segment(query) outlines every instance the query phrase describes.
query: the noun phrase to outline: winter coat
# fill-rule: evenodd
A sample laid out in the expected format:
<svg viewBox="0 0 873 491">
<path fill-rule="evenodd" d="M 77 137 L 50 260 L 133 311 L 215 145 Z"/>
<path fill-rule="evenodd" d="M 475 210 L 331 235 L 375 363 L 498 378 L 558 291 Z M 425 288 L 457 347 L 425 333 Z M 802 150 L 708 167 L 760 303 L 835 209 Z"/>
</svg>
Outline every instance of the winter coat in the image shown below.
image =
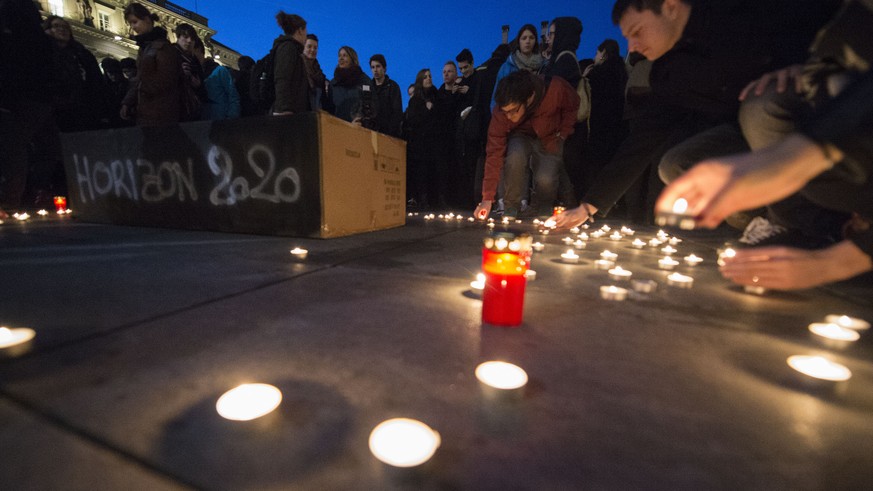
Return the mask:
<svg viewBox="0 0 873 491">
<path fill-rule="evenodd" d="M 436 99 L 437 93 L 436 89 L 431 89 L 428 94 L 423 95 L 417 94 L 410 98 L 407 110 L 405 128 L 408 133 L 407 153 L 410 159 L 421 160 L 433 160 L 442 154 L 440 132 L 441 120 Z M 428 110 L 426 102 L 432 102 L 432 107 Z"/>
<path fill-rule="evenodd" d="M 100 125 L 100 120 L 105 117 L 108 110 L 106 92 L 107 88 L 96 59 L 90 51 L 72 38 L 66 47 L 60 47 L 55 44 L 53 49 L 54 89 L 54 106 L 58 125 L 61 131 L 67 132 L 97 129 Z"/>
<path fill-rule="evenodd" d="M 208 97 L 208 101 L 203 107 L 203 119 L 212 120 L 234 119 L 240 117 L 241 110 L 240 105 L 240 97 L 228 69 L 211 60 L 207 60 L 204 64 L 204 74 L 207 78 L 203 81 Z"/>
<path fill-rule="evenodd" d="M 137 61 L 138 72 L 123 103 L 130 108 L 135 108 L 137 125 L 144 126 L 167 124 L 180 122 L 180 90 L 182 77 L 181 66 L 181 57 L 178 50 L 167 40 L 167 31 L 157 26 L 152 31 L 134 38 L 139 46 Z"/>
<path fill-rule="evenodd" d="M 547 153 L 558 153 L 564 140 L 573 133 L 580 99 L 574 88 L 561 78 L 555 77 L 550 82 L 540 100 L 534 102 L 522 119 L 516 123 L 511 122 L 500 108 L 494 107 L 488 133 L 482 200 L 493 200 L 504 163 L 508 138 L 511 133 L 518 132 L 534 136 L 540 140 Z"/>
<path fill-rule="evenodd" d="M 555 34 L 551 49 L 551 58 L 542 70 L 543 75 L 564 78 L 572 87 L 577 87 L 582 75 L 578 63 L 576 55 L 580 42 L 582 27 L 581 21 L 575 17 L 559 17 L 554 20 Z M 560 55 L 566 51 L 570 51 L 573 55 L 566 54 Z"/>
<path fill-rule="evenodd" d="M 335 116 L 350 122 L 359 117 L 376 116 L 378 112 L 378 103 L 371 79 L 364 74 L 360 67 L 355 67 L 357 73 L 346 79 L 336 76 L 339 72 L 335 70 L 335 76 L 330 83 L 332 94 L 332 100 L 335 107 Z M 373 114 L 367 115 L 362 114 L 365 96 L 369 98 L 369 108 Z M 365 90 L 369 92 L 369 96 L 363 94 Z M 369 123 L 375 125 L 375 120 Z"/>
<path fill-rule="evenodd" d="M 289 112 L 296 113 L 310 111 L 309 94 L 309 84 L 303 58 L 303 45 L 289 35 L 282 35 L 275 39 L 273 44 L 274 58 L 275 101 L 272 109 L 273 113 Z"/>
<path fill-rule="evenodd" d="M 398 84 L 385 75 L 385 79 L 382 85 L 377 85 L 374 79 L 373 84 L 378 102 L 379 112 L 376 118 L 376 131 L 395 137 L 400 137 L 401 125 L 403 114 L 401 92 Z"/>
</svg>

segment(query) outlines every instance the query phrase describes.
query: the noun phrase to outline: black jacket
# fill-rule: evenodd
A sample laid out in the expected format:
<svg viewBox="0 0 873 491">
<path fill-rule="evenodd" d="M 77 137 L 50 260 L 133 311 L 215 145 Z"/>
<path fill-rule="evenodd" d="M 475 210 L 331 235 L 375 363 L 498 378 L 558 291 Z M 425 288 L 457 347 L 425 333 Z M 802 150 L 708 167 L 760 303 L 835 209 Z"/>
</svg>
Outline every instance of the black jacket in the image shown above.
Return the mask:
<svg viewBox="0 0 873 491">
<path fill-rule="evenodd" d="M 309 85 L 302 55 L 303 45 L 288 35 L 282 35 L 274 40 L 273 46 L 274 56 L 274 69 L 275 99 L 272 111 L 277 113 L 286 112 L 301 113 L 309 110 Z"/>
<path fill-rule="evenodd" d="M 373 85 L 378 102 L 379 111 L 376 116 L 376 131 L 395 137 L 400 137 L 401 125 L 403 118 L 402 102 L 400 88 L 398 84 L 385 75 L 385 80 L 383 84 L 379 86 L 373 79 Z"/>
<path fill-rule="evenodd" d="M 562 77 L 572 86 L 576 88 L 582 76 L 576 56 L 583 28 L 580 20 L 575 17 L 559 17 L 554 20 L 555 36 L 551 50 L 551 58 L 542 71 L 542 75 Z M 565 54 L 558 56 L 568 50 L 571 54 Z"/>
</svg>

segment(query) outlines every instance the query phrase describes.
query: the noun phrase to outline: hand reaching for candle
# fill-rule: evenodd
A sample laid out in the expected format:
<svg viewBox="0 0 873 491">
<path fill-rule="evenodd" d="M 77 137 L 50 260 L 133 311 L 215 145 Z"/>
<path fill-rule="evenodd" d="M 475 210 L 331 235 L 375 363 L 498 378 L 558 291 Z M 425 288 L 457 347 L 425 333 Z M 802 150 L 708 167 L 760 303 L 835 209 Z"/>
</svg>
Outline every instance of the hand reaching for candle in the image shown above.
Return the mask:
<svg viewBox="0 0 873 491">
<path fill-rule="evenodd" d="M 568 210 L 566 210 L 554 217 L 556 224 L 556 229 L 560 230 L 572 228 L 580 225 L 591 219 L 590 213 L 596 213 L 597 209 L 591 205 L 582 202 L 579 207 Z"/>
<path fill-rule="evenodd" d="M 697 217 L 697 226 L 714 228 L 729 214 L 739 211 L 752 209 L 772 203 L 788 196 L 799 190 L 812 178 L 831 167 L 832 163 L 818 144 L 799 134 L 792 134 L 777 144 L 755 152 L 707 160 L 698 164 L 668 186 L 662 193 L 655 206 L 656 213 L 671 213 L 675 202 L 681 198 L 687 199 L 688 206 L 686 214 Z M 835 150 L 830 157 L 838 161 L 843 157 Z"/>
<path fill-rule="evenodd" d="M 482 200 L 477 207 L 474 212 L 474 218 L 481 220 L 485 220 L 490 212 L 492 205 L 492 200 Z"/>
<path fill-rule="evenodd" d="M 737 250 L 735 257 L 724 259 L 725 265 L 720 268 L 722 275 L 735 283 L 784 290 L 811 288 L 836 281 L 844 280 L 873 269 L 873 261 L 851 241 L 843 241 L 822 250 L 804 250 L 778 246 Z"/>
</svg>

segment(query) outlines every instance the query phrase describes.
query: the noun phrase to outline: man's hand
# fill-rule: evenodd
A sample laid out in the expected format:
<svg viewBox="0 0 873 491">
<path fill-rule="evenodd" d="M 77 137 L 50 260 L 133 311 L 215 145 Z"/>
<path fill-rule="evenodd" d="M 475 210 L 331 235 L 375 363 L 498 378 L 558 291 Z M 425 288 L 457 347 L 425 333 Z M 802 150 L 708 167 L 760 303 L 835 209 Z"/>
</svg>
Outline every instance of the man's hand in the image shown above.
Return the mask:
<svg viewBox="0 0 873 491">
<path fill-rule="evenodd" d="M 485 220 L 490 212 L 492 205 L 492 200 L 482 200 L 477 207 L 474 212 L 474 217 L 479 220 Z"/>
<path fill-rule="evenodd" d="M 756 96 L 761 96 L 771 82 L 775 80 L 778 93 L 784 93 L 788 88 L 789 82 L 793 80 L 794 84 L 794 89 L 796 93 L 802 93 L 802 87 L 801 77 L 802 69 L 802 65 L 791 65 L 791 66 L 765 74 L 760 78 L 749 83 L 741 92 L 738 99 L 741 101 L 745 100 L 753 91 Z"/>
<path fill-rule="evenodd" d="M 579 207 L 565 211 L 554 217 L 556 223 L 556 227 L 558 230 L 567 229 L 581 225 L 591 218 L 589 214 L 589 208 L 592 212 L 596 212 L 596 209 L 592 205 L 587 205 L 583 203 Z"/>
</svg>

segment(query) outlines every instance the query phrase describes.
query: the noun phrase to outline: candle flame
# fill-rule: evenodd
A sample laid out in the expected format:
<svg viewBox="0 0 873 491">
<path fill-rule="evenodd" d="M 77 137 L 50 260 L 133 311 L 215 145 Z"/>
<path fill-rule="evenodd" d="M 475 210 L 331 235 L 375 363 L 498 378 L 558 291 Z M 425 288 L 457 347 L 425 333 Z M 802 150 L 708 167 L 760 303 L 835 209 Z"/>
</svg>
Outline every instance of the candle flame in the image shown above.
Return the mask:
<svg viewBox="0 0 873 491">
<path fill-rule="evenodd" d="M 686 213 L 688 208 L 688 204 L 687 200 L 683 198 L 679 198 L 674 202 L 673 209 L 673 213 L 681 215 Z"/>
</svg>

